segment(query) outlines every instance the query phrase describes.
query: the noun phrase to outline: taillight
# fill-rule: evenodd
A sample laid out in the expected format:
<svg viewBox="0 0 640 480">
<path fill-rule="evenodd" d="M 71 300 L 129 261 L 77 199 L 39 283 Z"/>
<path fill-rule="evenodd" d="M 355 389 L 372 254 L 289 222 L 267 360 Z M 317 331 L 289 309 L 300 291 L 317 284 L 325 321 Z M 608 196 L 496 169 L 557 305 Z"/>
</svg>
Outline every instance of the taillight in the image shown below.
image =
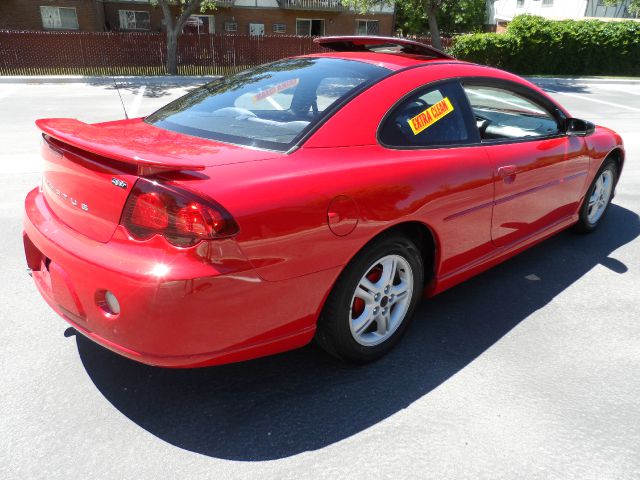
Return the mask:
<svg viewBox="0 0 640 480">
<path fill-rule="evenodd" d="M 213 201 L 177 187 L 165 185 L 145 179 L 139 179 L 129 195 L 120 222 L 134 238 L 142 240 L 157 234 L 164 236 L 170 243 L 180 247 L 192 246 L 203 240 L 226 238 L 237 234 L 238 226 L 226 210 Z"/>
</svg>

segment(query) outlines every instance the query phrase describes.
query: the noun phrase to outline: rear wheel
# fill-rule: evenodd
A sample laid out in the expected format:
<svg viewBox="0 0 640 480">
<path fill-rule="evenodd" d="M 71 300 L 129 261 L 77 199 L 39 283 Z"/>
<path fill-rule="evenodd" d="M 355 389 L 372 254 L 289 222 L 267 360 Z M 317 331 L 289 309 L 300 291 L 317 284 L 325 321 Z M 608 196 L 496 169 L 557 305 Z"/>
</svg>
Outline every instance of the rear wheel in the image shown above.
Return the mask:
<svg viewBox="0 0 640 480">
<path fill-rule="evenodd" d="M 618 176 L 618 167 L 616 163 L 613 159 L 608 159 L 599 170 L 588 191 L 580 211 L 580 215 L 579 220 L 575 227 L 578 232 L 584 233 L 588 233 L 596 229 L 600 223 L 610 204 Z"/>
<path fill-rule="evenodd" d="M 396 344 L 406 329 L 421 295 L 424 279 L 422 256 L 416 246 L 405 237 L 384 237 L 369 246 L 348 265 L 331 292 L 318 324 L 317 341 L 328 352 L 340 358 L 358 363 L 373 361 L 385 354 Z"/>
</svg>

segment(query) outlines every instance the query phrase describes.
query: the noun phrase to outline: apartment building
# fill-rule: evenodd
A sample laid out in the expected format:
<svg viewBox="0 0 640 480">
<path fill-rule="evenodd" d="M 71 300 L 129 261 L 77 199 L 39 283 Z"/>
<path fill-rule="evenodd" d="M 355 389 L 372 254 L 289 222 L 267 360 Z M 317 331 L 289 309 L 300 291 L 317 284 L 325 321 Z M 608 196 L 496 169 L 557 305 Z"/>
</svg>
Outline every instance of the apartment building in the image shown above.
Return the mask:
<svg viewBox="0 0 640 480">
<path fill-rule="evenodd" d="M 371 34 L 392 35 L 394 27 L 394 7 L 392 3 L 378 6 L 363 14 L 343 5 L 340 0 L 218 0 L 214 11 L 192 16 L 185 27 L 185 32 L 202 34 L 217 33 L 263 35 L 298 35 L 302 36 Z M 0 0 L 0 29 L 41 30 L 120 31 L 158 32 L 164 29 L 164 21 L 160 8 L 152 5 L 149 0 Z"/>
</svg>

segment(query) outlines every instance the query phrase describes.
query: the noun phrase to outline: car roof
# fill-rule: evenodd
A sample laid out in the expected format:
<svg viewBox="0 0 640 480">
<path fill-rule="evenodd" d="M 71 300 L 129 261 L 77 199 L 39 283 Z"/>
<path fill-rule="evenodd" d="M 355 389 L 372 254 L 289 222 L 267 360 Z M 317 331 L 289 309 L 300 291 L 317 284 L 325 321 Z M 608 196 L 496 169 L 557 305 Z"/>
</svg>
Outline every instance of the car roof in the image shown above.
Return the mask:
<svg viewBox="0 0 640 480">
<path fill-rule="evenodd" d="M 425 65 L 431 63 L 468 63 L 453 59 L 432 58 L 419 55 L 400 53 L 388 53 L 365 51 L 342 51 L 340 52 L 330 52 L 313 54 L 302 56 L 308 58 L 333 58 L 357 61 L 377 65 L 395 71 L 418 65 Z"/>
</svg>

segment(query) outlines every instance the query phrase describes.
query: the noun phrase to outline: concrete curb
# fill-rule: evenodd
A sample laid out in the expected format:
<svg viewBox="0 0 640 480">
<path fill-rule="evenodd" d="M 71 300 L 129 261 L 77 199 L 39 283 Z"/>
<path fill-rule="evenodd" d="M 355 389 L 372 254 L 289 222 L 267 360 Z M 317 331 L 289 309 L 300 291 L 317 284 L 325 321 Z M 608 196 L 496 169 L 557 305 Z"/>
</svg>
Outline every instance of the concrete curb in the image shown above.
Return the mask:
<svg viewBox="0 0 640 480">
<path fill-rule="evenodd" d="M 215 75 L 209 76 L 100 76 L 60 75 L 58 76 L 0 76 L 0 84 L 14 84 L 18 83 L 37 84 L 81 83 L 98 84 L 112 84 L 114 80 L 121 84 L 150 84 L 173 85 L 188 85 L 196 83 L 204 83 L 220 77 Z"/>
</svg>

